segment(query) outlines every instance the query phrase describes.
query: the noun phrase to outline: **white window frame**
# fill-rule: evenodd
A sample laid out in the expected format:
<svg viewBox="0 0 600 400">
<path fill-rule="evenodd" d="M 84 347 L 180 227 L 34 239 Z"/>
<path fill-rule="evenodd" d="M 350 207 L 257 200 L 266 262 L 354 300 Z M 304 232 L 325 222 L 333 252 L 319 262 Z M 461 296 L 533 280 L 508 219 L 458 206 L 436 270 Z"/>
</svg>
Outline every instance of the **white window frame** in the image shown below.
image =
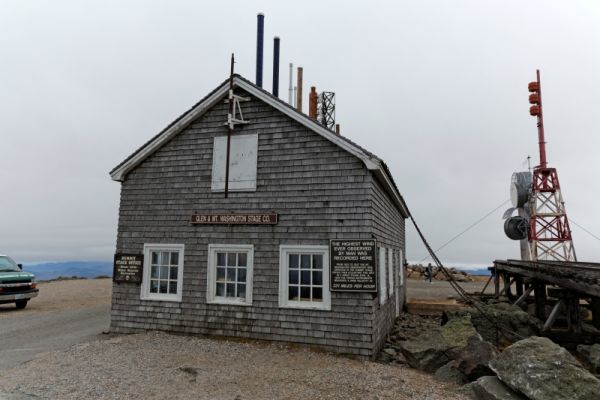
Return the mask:
<svg viewBox="0 0 600 400">
<path fill-rule="evenodd" d="M 379 283 L 379 293 L 380 305 L 383 305 L 386 301 L 388 297 L 387 294 L 387 282 L 386 259 L 386 249 L 383 247 L 379 247 L 379 254 L 378 261 L 380 282 Z"/>
<path fill-rule="evenodd" d="M 184 267 L 185 245 L 181 244 L 148 243 L 144 245 L 143 249 L 144 259 L 143 273 L 140 297 L 143 300 L 182 302 L 183 277 Z M 151 262 L 151 251 L 164 251 L 179 252 L 177 276 L 177 293 L 175 294 L 150 293 L 150 286 Z"/>
<path fill-rule="evenodd" d="M 392 297 L 394 293 L 394 282 L 395 284 L 394 275 L 394 262 L 393 258 L 394 254 L 394 250 L 390 247 L 387 252 L 388 254 L 388 281 L 389 287 L 388 294 L 389 292 L 389 297 Z"/>
<path fill-rule="evenodd" d="M 279 308 L 286 308 L 309 309 L 316 310 L 331 310 L 331 295 L 329 279 L 329 246 L 311 245 L 280 245 L 280 260 L 279 269 L 280 273 L 279 280 Z M 295 301 L 288 299 L 289 293 L 289 267 L 288 262 L 290 253 L 301 253 L 322 254 L 323 258 L 323 298 L 321 302 Z"/>
<path fill-rule="evenodd" d="M 252 192 L 256 191 L 257 183 L 257 173 L 258 165 L 257 161 L 258 151 L 258 134 L 246 134 L 231 136 L 231 145 L 230 154 L 240 150 L 235 142 L 246 141 L 251 141 L 255 145 L 253 154 L 247 152 L 245 162 L 250 164 L 245 167 L 235 166 L 235 160 L 230 160 L 230 170 L 228 190 L 232 192 Z M 213 142 L 213 155 L 211 177 L 211 192 L 224 192 L 225 186 L 225 179 L 226 155 L 224 160 L 222 160 L 222 165 L 220 165 L 217 150 L 217 142 L 220 146 L 224 146 L 226 151 L 227 136 L 215 136 Z M 246 181 L 236 181 L 234 176 L 235 172 L 235 168 L 253 172 L 253 178 Z M 222 180 L 217 180 L 218 177 L 222 177 Z M 223 175 L 214 175 L 218 173 Z"/>
<path fill-rule="evenodd" d="M 254 244 L 208 244 L 207 285 L 207 304 L 224 304 L 231 305 L 252 306 L 253 297 L 252 299 L 253 286 Z M 247 253 L 246 280 L 246 295 L 245 299 L 216 296 L 216 256 L 217 252 L 235 252 L 239 253 L 243 252 Z"/>
</svg>

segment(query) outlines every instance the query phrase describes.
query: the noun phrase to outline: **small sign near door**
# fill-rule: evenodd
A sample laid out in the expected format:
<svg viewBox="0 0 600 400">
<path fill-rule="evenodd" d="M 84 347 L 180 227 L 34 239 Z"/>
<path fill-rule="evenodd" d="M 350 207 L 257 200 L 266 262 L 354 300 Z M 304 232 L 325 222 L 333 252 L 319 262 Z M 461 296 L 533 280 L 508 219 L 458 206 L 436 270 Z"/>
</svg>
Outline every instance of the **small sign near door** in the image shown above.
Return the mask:
<svg viewBox="0 0 600 400">
<path fill-rule="evenodd" d="M 113 282 L 137 283 L 141 283 L 142 279 L 143 261 L 143 255 L 139 254 L 132 254 L 119 253 L 115 254 L 113 270 Z"/>
<path fill-rule="evenodd" d="M 330 240 L 330 287 L 331 291 L 357 292 L 377 292 L 376 240 Z"/>
</svg>

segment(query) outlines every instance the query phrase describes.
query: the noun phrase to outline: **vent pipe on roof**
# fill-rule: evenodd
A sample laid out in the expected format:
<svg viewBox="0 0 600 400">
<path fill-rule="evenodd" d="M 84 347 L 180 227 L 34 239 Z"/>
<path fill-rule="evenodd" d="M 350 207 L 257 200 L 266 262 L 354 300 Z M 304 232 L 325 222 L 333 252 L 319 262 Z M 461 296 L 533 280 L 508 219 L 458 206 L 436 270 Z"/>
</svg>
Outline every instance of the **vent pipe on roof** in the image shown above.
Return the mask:
<svg viewBox="0 0 600 400">
<path fill-rule="evenodd" d="M 257 13 L 257 40 L 256 63 L 256 85 L 262 88 L 263 74 L 263 56 L 264 34 L 264 13 Z"/>
<path fill-rule="evenodd" d="M 293 107 L 296 108 L 297 108 L 297 88 L 295 85 L 293 91 L 294 91 L 293 96 Z"/>
<path fill-rule="evenodd" d="M 316 91 L 316 87 L 312 86 L 311 89 L 309 96 L 309 118 L 316 120 L 317 116 L 317 101 L 318 95 Z"/>
<path fill-rule="evenodd" d="M 292 107 L 293 105 L 293 63 L 289 63 L 289 78 L 288 97 L 288 102 Z"/>
<path fill-rule="evenodd" d="M 303 92 L 302 94 L 303 84 L 303 69 L 302 67 L 298 67 L 297 72 L 297 84 L 296 103 L 296 107 L 299 112 L 302 112 L 302 98 Z"/>
<path fill-rule="evenodd" d="M 335 127 L 335 131 L 337 135 L 341 135 L 340 124 L 336 124 Z"/>
<path fill-rule="evenodd" d="M 273 77 L 272 94 L 276 97 L 278 97 L 279 89 L 279 69 L 280 47 L 280 38 L 276 36 L 274 38 L 273 68 Z"/>
</svg>

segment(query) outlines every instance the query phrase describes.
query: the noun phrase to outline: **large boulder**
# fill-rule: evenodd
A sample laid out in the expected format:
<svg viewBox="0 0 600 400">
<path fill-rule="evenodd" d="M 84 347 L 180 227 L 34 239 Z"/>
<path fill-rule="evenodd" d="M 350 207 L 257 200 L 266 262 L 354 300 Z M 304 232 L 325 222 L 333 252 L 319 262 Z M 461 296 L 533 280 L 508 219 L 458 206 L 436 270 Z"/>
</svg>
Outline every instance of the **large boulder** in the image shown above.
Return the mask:
<svg viewBox="0 0 600 400">
<path fill-rule="evenodd" d="M 477 400 L 528 400 L 523 395 L 514 391 L 503 383 L 495 376 L 484 376 L 468 385 L 471 388 L 472 392 Z"/>
<path fill-rule="evenodd" d="M 577 360 L 566 350 L 546 338 L 538 337 L 532 337 L 517 342 L 506 349 L 490 362 L 490 367 L 497 374 L 498 378 L 513 389 L 522 393 L 532 400 L 597 400 L 600 396 L 600 381 L 581 366 Z"/>
<path fill-rule="evenodd" d="M 501 303 L 483 304 L 480 306 L 484 311 L 485 315 L 475 308 L 471 308 L 455 311 L 446 312 L 443 316 L 443 320 L 446 321 L 456 318 L 460 318 L 466 315 L 470 315 L 472 323 L 484 340 L 502 346 L 507 346 L 521 339 L 538 335 L 542 327 L 542 322 L 530 315 L 519 307 L 508 303 L 500 302 Z"/>
<path fill-rule="evenodd" d="M 491 343 L 484 341 L 479 336 L 471 336 L 468 340 L 467 345 L 461 351 L 456 360 L 456 368 L 465 376 L 468 381 L 474 381 L 483 376 L 490 375 L 494 375 L 493 371 L 489 368 L 489 364 L 492 359 L 496 357 L 498 353 L 495 347 Z"/>
<path fill-rule="evenodd" d="M 577 346 L 577 351 L 585 360 L 590 366 L 591 372 L 597 375 L 600 375 L 600 344 L 595 344 L 591 345 L 581 345 Z"/>
<path fill-rule="evenodd" d="M 470 321 L 469 315 L 458 318 L 454 318 L 442 327 L 437 327 L 424 332 L 420 335 L 409 339 L 405 341 L 400 342 L 400 349 L 410 366 L 424 371 L 432 373 L 442 366 L 455 359 L 466 346 L 470 338 L 474 336 L 481 339 L 476 331 Z"/>
</svg>

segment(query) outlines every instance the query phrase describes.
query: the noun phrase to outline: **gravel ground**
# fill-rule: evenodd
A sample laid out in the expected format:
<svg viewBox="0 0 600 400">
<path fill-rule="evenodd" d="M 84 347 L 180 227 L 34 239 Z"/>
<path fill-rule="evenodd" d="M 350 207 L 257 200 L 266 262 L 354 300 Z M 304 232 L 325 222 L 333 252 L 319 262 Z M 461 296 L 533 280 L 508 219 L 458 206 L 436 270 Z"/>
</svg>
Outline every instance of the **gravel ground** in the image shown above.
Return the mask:
<svg viewBox="0 0 600 400">
<path fill-rule="evenodd" d="M 14 368 L 0 372 L 0 399 L 227 399 L 234 400 L 257 399 L 428 399 L 464 399 L 454 392 L 455 386 L 434 381 L 430 375 L 399 365 L 391 365 L 355 360 L 283 345 L 170 335 L 156 331 L 142 334 L 118 336 L 77 345 L 66 351 L 47 353 L 34 360 Z"/>
</svg>

